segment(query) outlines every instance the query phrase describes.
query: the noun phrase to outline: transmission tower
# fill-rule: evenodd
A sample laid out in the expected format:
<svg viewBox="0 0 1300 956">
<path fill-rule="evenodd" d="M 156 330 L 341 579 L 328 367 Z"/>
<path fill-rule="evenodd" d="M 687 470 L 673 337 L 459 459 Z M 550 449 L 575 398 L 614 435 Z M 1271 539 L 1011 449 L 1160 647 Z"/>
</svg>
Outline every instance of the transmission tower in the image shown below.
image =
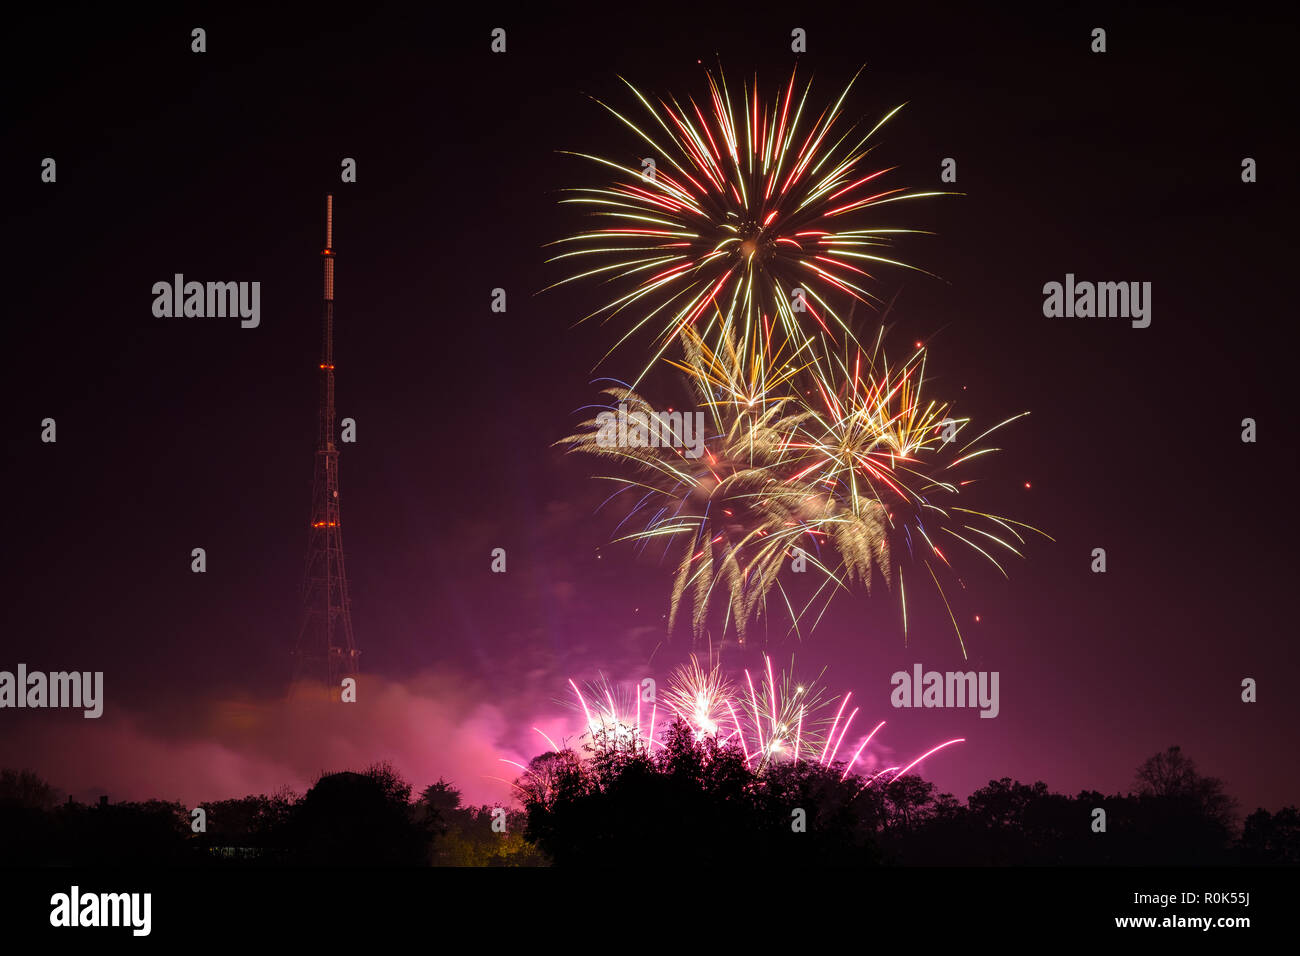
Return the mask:
<svg viewBox="0 0 1300 956">
<path fill-rule="evenodd" d="M 357 676 L 359 653 L 355 646 L 349 593 L 341 535 L 335 401 L 335 371 L 333 347 L 334 261 L 331 195 L 327 196 L 325 246 L 321 254 L 323 262 L 323 336 L 320 366 L 320 398 L 317 448 L 315 454 L 313 494 L 306 568 L 303 586 L 303 611 L 295 652 L 295 681 L 320 683 L 337 692 L 344 678 Z"/>
</svg>

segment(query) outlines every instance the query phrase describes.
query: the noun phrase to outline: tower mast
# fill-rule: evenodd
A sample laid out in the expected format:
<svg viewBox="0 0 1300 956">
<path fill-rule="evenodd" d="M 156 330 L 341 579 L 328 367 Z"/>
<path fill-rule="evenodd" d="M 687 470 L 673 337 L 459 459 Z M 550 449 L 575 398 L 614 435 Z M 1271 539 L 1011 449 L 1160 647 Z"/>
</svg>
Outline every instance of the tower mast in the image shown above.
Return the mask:
<svg viewBox="0 0 1300 956">
<path fill-rule="evenodd" d="M 323 263 L 322 342 L 320 368 L 320 397 L 317 447 L 315 457 L 312 506 L 307 559 L 303 590 L 303 613 L 295 653 L 295 680 L 319 682 L 336 691 L 344 678 L 357 676 L 359 654 L 355 646 L 341 532 L 339 495 L 338 450 L 334 432 L 336 425 L 333 335 L 334 307 L 334 268 L 332 195 L 328 195 L 326 205 L 326 240 L 321 254 Z"/>
</svg>

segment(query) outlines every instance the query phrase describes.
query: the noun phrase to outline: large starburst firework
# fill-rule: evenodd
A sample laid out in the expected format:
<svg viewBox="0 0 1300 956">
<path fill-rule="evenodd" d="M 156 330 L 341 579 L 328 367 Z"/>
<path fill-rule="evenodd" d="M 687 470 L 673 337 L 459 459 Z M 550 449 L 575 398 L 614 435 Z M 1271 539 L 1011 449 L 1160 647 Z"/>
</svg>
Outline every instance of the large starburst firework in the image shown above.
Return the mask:
<svg viewBox="0 0 1300 956">
<path fill-rule="evenodd" d="M 822 333 L 837 339 L 853 337 L 832 301 L 845 297 L 866 302 L 876 298 L 868 287 L 875 267 L 905 265 L 881 253 L 898 234 L 920 231 L 881 224 L 872 217 L 883 204 L 941 194 L 881 185 L 890 169 L 868 166 L 871 138 L 901 107 L 896 107 L 868 129 L 846 120 L 842 109 L 854 81 L 831 103 L 820 107 L 810 101 L 811 82 L 797 89 L 795 72 L 770 101 L 761 98 L 757 77 L 734 98 L 721 69 L 708 73 L 709 98 L 704 108 L 694 99 L 654 99 L 626 83 L 647 115 L 641 122 L 602 101 L 601 105 L 631 130 L 649 153 L 640 167 L 585 153 L 573 153 L 600 164 L 613 178 L 605 185 L 573 189 L 562 202 L 585 206 L 608 224 L 562 240 L 555 259 L 574 263 L 578 270 L 563 282 L 596 277 L 614 282 L 616 296 L 589 316 L 630 314 L 631 326 L 618 343 L 644 328 L 654 330 L 655 348 L 647 370 L 686 329 L 696 328 L 706 340 L 730 334 L 743 353 L 760 348 L 776 327 L 795 340 Z"/>
</svg>

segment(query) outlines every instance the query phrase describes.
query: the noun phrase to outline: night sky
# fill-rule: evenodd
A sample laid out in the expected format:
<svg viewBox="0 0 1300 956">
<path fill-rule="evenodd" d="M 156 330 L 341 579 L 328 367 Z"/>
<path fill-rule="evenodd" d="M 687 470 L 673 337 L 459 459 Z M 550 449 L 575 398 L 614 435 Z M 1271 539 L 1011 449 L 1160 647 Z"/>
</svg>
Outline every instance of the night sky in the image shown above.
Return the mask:
<svg viewBox="0 0 1300 956">
<path fill-rule="evenodd" d="M 619 74 L 653 93 L 706 94 L 705 67 L 720 64 L 736 82 L 756 71 L 768 94 L 797 66 L 820 104 L 866 65 L 844 109 L 871 122 L 906 101 L 876 140 L 892 184 L 965 193 L 896 207 L 891 221 L 935 234 L 904 238 L 899 255 L 942 278 L 883 270 L 874 291 L 894 301 L 890 346 L 929 345 L 930 388 L 982 423 L 1032 411 L 1000 434 L 978 501 L 1048 531 L 1002 576 L 968 558 L 955 605 L 971 657 L 965 662 L 938 599 L 918 589 L 906 647 L 892 593 L 840 595 L 812 634 L 724 652 L 729 667 L 756 666 L 762 649 L 861 702 L 867 721 L 889 720 L 874 758 L 908 757 L 951 735 L 968 740 L 920 769 L 960 799 L 992 778 L 1041 779 L 1062 792 L 1127 790 L 1141 760 L 1176 743 L 1251 810 L 1300 800 L 1300 656 L 1294 651 L 1295 419 L 1283 396 L 1294 381 L 1294 104 L 1284 101 L 1296 39 L 1293 25 L 1103 7 L 1021 19 L 993 11 L 778 6 L 574 8 L 563 16 L 479 8 L 467 15 L 362 5 L 349 15 L 181 12 L 135 24 L 107 11 L 17 21 L 10 34 L 29 59 L 6 63 L 4 476 L 10 561 L 0 668 L 103 670 L 105 717 L 58 712 L 0 712 L 0 766 L 28 766 L 75 795 L 210 799 L 309 784 L 315 773 L 391 758 L 418 788 L 446 775 L 477 801 L 503 797 L 508 765 L 546 749 L 532 725 L 572 736 L 579 723 L 562 699 L 568 678 L 660 679 L 692 650 L 690 632 L 665 628 L 673 565 L 609 542 L 616 522 L 587 463 L 553 448 L 596 397 L 599 374 L 632 376 L 645 362 L 644 338 L 592 371 L 623 326 L 574 323 L 608 298 L 591 283 L 540 291 L 567 275 L 544 246 L 586 224 L 558 191 L 593 182 L 593 169 L 565 149 L 639 160 L 645 149 L 589 97 L 631 107 Z M 290 674 L 310 501 L 317 392 L 324 196 L 335 194 L 337 411 L 357 421 L 358 442 L 341 450 L 343 532 L 363 675 L 357 708 L 316 723 L 292 717 L 280 699 Z M 889 708 L 889 674 L 918 662 L 927 669 L 999 671 L 1002 713 Z M 154 318 L 151 286 L 178 273 L 200 281 L 261 281 L 261 327 L 242 330 L 237 319 Z M 1042 285 L 1065 277 L 1153 283 L 1153 323 L 1042 316 Z M 939 184 L 941 158 L 957 158 L 958 184 Z M 809 53 L 790 53 L 791 28 L 807 29 Z M 1088 52 L 1094 26 L 1107 28 L 1109 52 Z M 342 158 L 357 159 L 358 183 L 339 183 Z M 1240 702 L 1242 678 L 1259 681 L 1259 703 Z M 190 53 L 192 27 L 206 28 L 208 53 Z M 508 573 L 489 573 L 494 547 L 507 549 Z M 1093 547 L 1107 549 L 1108 573 L 1090 573 Z M 508 30 L 508 53 L 489 52 L 495 26 Z M 1258 443 L 1239 440 L 1244 416 L 1258 420 Z M 192 548 L 207 549 L 208 572 L 190 573 Z M 489 311 L 492 288 L 507 289 L 508 312 Z M 57 183 L 39 181 L 43 157 L 57 159 Z M 44 417 L 57 419 L 57 444 L 39 441 Z M 1240 181 L 1245 156 L 1258 160 L 1259 182 Z"/>
</svg>

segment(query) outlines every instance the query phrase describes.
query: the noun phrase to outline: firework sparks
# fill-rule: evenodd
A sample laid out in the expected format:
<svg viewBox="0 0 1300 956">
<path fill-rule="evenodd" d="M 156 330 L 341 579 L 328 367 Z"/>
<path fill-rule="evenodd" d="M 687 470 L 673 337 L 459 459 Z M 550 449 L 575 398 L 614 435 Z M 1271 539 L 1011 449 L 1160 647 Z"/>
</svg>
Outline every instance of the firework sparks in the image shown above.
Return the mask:
<svg viewBox="0 0 1300 956">
<path fill-rule="evenodd" d="M 716 602 L 725 604 L 722 632 L 734 626 L 741 642 L 776 594 L 796 635 L 806 614 L 819 622 L 834 594 L 858 584 L 870 593 L 876 575 L 899 594 L 904 640 L 909 629 L 904 564 L 922 564 L 947 611 L 964 656 L 967 648 L 942 579 L 956 573 L 945 549 L 956 543 L 1006 573 L 1001 560 L 1020 553 L 1029 525 L 956 504 L 967 479 L 960 467 L 997 449 L 977 446 L 1018 414 L 964 443 L 970 419 L 956 417 L 949 404 L 923 397 L 927 351 L 922 341 L 904 362 L 890 364 L 883 353 L 884 324 L 867 350 L 849 327 L 857 302 L 870 302 L 867 267 L 902 264 L 877 252 L 903 229 L 861 225 L 860 215 L 885 203 L 932 195 L 879 185 L 888 170 L 865 167 L 869 141 L 896 109 L 863 134 L 841 112 L 852 83 L 814 118 L 807 85 L 797 90 L 795 76 L 768 102 L 761 101 L 756 80 L 734 99 L 720 70 L 709 74 L 709 103 L 652 100 L 628 84 L 651 119 L 644 127 L 607 104 L 602 104 L 655 152 L 645 172 L 581 153 L 617 174 L 612 186 L 574 190 L 566 201 L 586 206 L 612 224 L 571 237 L 557 259 L 600 263 L 563 281 L 598 277 L 633 286 L 594 314 L 637 316 L 619 344 L 646 325 L 658 330 L 652 357 L 635 381 L 604 389 L 612 404 L 556 444 L 619 463 L 622 473 L 604 476 L 629 508 L 621 524 L 640 524 L 619 539 L 676 551 L 668 630 L 689 602 L 693 635 L 702 636 Z M 683 375 L 693 402 L 684 412 L 708 423 L 708 434 L 688 444 L 683 428 L 663 418 L 639 391 L 641 379 L 660 359 Z M 655 441 L 633 429 L 630 440 L 610 441 L 606 427 L 616 408 L 625 421 L 657 424 Z M 780 577 L 787 560 L 814 571 L 812 593 L 795 598 Z M 833 308 L 832 300 L 851 303 L 847 321 Z"/>
<path fill-rule="evenodd" d="M 685 360 L 669 363 L 685 376 L 707 428 L 701 457 L 691 458 L 681 442 L 613 441 L 603 431 L 609 420 L 598 415 L 559 443 L 569 449 L 621 462 L 630 473 L 601 476 L 634 502 L 620 525 L 641 514 L 645 524 L 621 536 L 647 547 L 659 541 L 679 548 L 668 622 L 671 629 L 685 600 L 692 600 L 694 634 L 702 634 L 716 590 L 726 595 L 727 615 L 743 642 L 750 622 L 765 612 L 771 595 L 778 592 L 796 633 L 801 619 L 816 608 L 818 621 L 836 592 L 858 582 L 870 593 L 874 571 L 899 593 L 905 639 L 908 613 L 903 564 L 924 564 L 948 612 L 964 655 L 967 649 L 938 572 L 952 573 L 952 562 L 943 549 L 953 540 L 1006 574 L 1001 554 L 1022 556 L 1023 530 L 1044 533 L 1017 521 L 959 505 L 964 466 L 997 449 L 979 446 L 984 438 L 1027 413 L 1016 415 L 966 442 L 970 419 L 957 416 L 948 403 L 928 398 L 924 383 L 928 350 L 922 347 L 896 366 L 883 353 L 883 328 L 870 351 L 854 348 L 840 355 L 809 351 L 806 344 L 782 348 L 772 366 L 739 353 L 729 336 L 717 352 L 690 330 L 683 335 Z M 778 577 L 788 561 L 801 560 L 821 579 L 811 596 L 798 607 Z M 605 389 L 613 403 L 602 410 L 649 422 L 658 412 L 639 394 L 622 385 Z"/>
<path fill-rule="evenodd" d="M 562 202 L 581 205 L 609 224 L 559 241 L 562 250 L 552 259 L 578 264 L 580 270 L 558 284 L 597 277 L 631 287 L 589 316 L 635 314 L 633 326 L 614 347 L 646 326 L 656 330 L 656 360 L 685 329 L 699 328 L 704 338 L 731 335 L 745 354 L 759 350 L 777 327 L 794 340 L 816 335 L 853 338 L 831 301 L 836 297 L 868 302 L 876 298 L 866 287 L 878 265 L 911 267 L 880 253 L 899 234 L 919 231 L 876 224 L 866 218 L 884 204 L 942 194 L 881 185 L 890 168 L 868 168 L 869 140 L 901 107 L 896 107 L 867 131 L 845 119 L 843 109 L 852 80 L 832 103 L 820 108 L 809 102 L 811 83 L 797 88 L 795 73 L 771 101 L 761 98 L 757 80 L 744 84 L 735 98 L 720 70 L 708 73 L 709 99 L 704 110 L 695 100 L 653 99 L 627 83 L 648 118 L 640 123 L 608 104 L 600 103 L 650 150 L 654 165 L 638 170 L 599 156 L 576 152 L 614 175 L 610 185 L 573 189 Z"/>
<path fill-rule="evenodd" d="M 727 615 L 743 637 L 749 622 L 762 607 L 790 550 L 789 543 L 807 523 L 817 495 L 804 482 L 780 480 L 791 473 L 787 439 L 795 425 L 782 417 L 789 397 L 777 398 L 771 390 L 781 382 L 775 375 L 764 390 L 741 402 L 713 386 L 717 362 L 697 347 L 690 351 L 691 373 L 686 377 L 696 397 L 695 409 L 708 425 L 700 456 L 692 457 L 682 440 L 613 442 L 606 430 L 615 411 L 628 420 L 646 422 L 660 414 L 641 396 L 622 384 L 604 390 L 613 403 L 558 443 L 572 450 L 619 462 L 629 474 L 599 476 L 616 484 L 615 495 L 626 494 L 634 501 L 625 521 L 640 513 L 646 525 L 622 536 L 648 547 L 662 539 L 666 550 L 676 545 L 679 552 L 669 615 L 671 628 L 686 597 L 693 601 L 692 626 L 697 635 L 704 631 L 715 590 L 727 596 Z"/>
<path fill-rule="evenodd" d="M 704 667 L 695 655 L 671 673 L 663 701 L 663 721 L 657 701 L 641 708 L 628 699 L 640 700 L 639 687 L 629 696 L 603 677 L 586 685 L 586 692 L 570 679 L 576 709 L 583 715 L 582 749 L 589 754 L 651 754 L 665 743 L 654 735 L 657 725 L 662 733 L 675 717 L 688 725 L 697 741 L 712 737 L 721 745 L 739 747 L 746 765 L 760 773 L 776 763 L 801 762 L 840 770 L 841 781 L 851 775 L 886 722 L 880 720 L 856 745 L 846 762 L 837 759 L 852 734 L 860 708 L 850 708 L 852 694 L 829 698 L 819 685 L 825 669 L 813 681 L 796 681 L 791 670 L 777 672 L 769 655 L 763 655 L 763 668 L 755 673 L 745 668 L 742 681 L 728 678 L 717 660 Z M 872 775 L 863 786 L 900 778 L 930 756 L 965 740 L 957 737 L 933 747 L 903 767 L 893 766 Z M 508 759 L 528 776 L 533 770 Z"/>
<path fill-rule="evenodd" d="M 964 657 L 967 649 L 936 568 L 952 570 L 953 565 L 941 546 L 954 540 L 994 566 L 1005 578 L 1008 574 L 998 558 L 1007 553 L 1023 558 L 1024 530 L 1051 537 L 1026 523 L 957 505 L 962 487 L 970 483 L 961 466 L 999 449 L 979 445 L 987 436 L 1030 413 L 1018 413 L 966 441 L 971 419 L 957 416 L 949 403 L 927 398 L 924 383 L 928 349 L 921 344 L 901 365 L 891 365 L 883 350 L 883 326 L 871 351 L 854 348 L 847 358 L 828 359 L 829 373 L 815 375 L 815 396 L 806 415 L 796 416 L 797 432 L 788 442 L 806 464 L 798 476 L 825 491 L 831 515 L 822 524 L 830 527 L 840 563 L 835 571 L 869 586 L 872 566 L 879 567 L 887 583 L 897 582 L 905 639 L 907 634 L 907 611 L 903 564 L 917 561 L 926 567 L 950 617 Z"/>
<path fill-rule="evenodd" d="M 629 696 L 602 675 L 597 682 L 588 684 L 586 696 L 571 678 L 569 683 L 584 717 L 584 732 L 582 736 L 588 746 L 603 752 L 636 752 L 650 749 L 654 743 L 654 728 L 658 705 L 652 702 L 643 712 L 641 695 L 635 689 Z M 643 713 L 648 724 L 643 723 Z"/>
<path fill-rule="evenodd" d="M 734 692 L 731 682 L 723 674 L 717 663 L 706 669 L 701 666 L 696 656 L 692 655 L 689 662 L 674 673 L 665 696 L 665 705 L 671 712 L 685 720 L 695 731 L 696 739 L 716 735 L 720 729 L 720 723 L 725 717 L 724 711 Z"/>
</svg>

